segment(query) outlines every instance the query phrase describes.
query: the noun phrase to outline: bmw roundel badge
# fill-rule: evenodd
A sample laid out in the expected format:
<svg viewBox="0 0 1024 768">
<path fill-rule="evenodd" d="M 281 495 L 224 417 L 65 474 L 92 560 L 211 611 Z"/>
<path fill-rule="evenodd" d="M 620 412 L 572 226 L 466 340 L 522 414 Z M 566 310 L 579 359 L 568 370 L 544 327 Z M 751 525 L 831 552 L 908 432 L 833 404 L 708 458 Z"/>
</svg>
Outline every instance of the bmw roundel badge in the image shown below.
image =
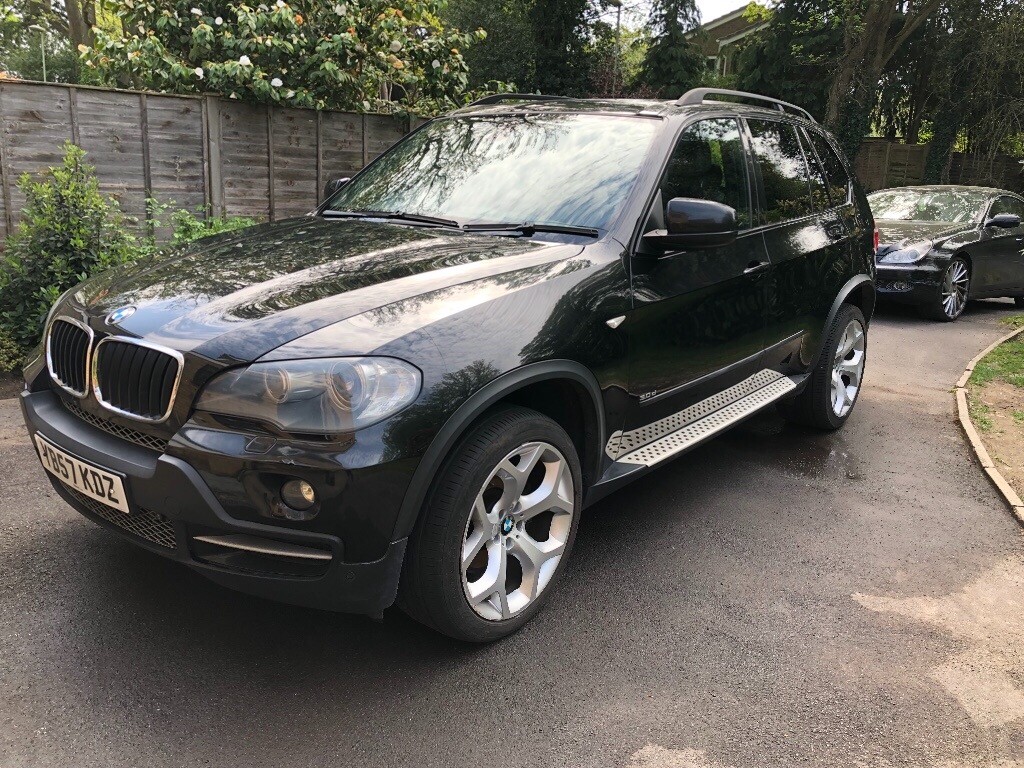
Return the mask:
<svg viewBox="0 0 1024 768">
<path fill-rule="evenodd" d="M 136 311 L 136 307 L 132 306 L 125 306 L 117 309 L 109 313 L 106 318 L 106 323 L 111 325 L 119 323 L 133 315 Z"/>
</svg>

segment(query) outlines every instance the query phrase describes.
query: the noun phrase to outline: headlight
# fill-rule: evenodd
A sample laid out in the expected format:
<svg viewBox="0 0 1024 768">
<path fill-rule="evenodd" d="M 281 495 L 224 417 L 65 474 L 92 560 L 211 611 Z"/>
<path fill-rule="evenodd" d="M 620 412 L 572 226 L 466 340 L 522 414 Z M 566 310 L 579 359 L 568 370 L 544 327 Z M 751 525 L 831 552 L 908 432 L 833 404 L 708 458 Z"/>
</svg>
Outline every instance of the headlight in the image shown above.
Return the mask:
<svg viewBox="0 0 1024 768">
<path fill-rule="evenodd" d="M 420 391 L 421 373 L 413 365 L 397 359 L 382 357 L 360 357 L 356 358 L 331 358 L 252 364 L 247 367 L 228 371 L 214 378 L 203 390 L 196 404 L 197 410 L 270 423 L 287 432 L 321 434 L 349 432 L 372 425 L 394 414 L 414 401 Z"/>
<path fill-rule="evenodd" d="M 933 245 L 931 241 L 923 241 L 900 249 L 886 253 L 878 258 L 878 263 L 901 264 L 916 263 L 924 258 L 931 250 Z"/>
</svg>

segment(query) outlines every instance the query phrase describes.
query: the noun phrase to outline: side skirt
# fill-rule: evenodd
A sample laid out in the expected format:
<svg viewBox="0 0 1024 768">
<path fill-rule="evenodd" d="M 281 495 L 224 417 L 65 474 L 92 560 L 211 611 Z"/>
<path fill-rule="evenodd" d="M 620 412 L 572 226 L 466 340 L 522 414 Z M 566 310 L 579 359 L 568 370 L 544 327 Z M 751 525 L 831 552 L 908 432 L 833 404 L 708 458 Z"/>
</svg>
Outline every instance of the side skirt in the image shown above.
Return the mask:
<svg viewBox="0 0 1024 768">
<path fill-rule="evenodd" d="M 598 483 L 589 489 L 586 504 L 592 503 L 655 466 L 693 448 L 797 390 L 805 377 L 791 378 L 780 373 L 766 369 L 731 388 L 692 405 L 682 411 L 629 432 L 617 432 L 612 435 L 606 447 L 606 453 L 615 460 Z"/>
</svg>

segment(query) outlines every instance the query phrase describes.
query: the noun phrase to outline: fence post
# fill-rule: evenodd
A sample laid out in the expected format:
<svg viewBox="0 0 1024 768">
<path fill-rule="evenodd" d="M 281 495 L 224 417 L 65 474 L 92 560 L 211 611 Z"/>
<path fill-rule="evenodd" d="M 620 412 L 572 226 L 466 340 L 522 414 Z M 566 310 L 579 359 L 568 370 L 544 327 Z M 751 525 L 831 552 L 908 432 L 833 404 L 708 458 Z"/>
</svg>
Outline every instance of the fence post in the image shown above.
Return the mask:
<svg viewBox="0 0 1024 768">
<path fill-rule="evenodd" d="M 142 154 L 146 230 L 151 238 L 154 234 L 154 226 L 150 202 L 153 195 L 152 188 L 150 151 L 149 142 L 147 94 L 143 92 L 139 94 L 140 114 L 140 123 Z"/>
<path fill-rule="evenodd" d="M 318 109 L 316 113 L 316 189 L 315 198 L 318 204 L 321 202 L 321 196 L 323 187 L 322 170 L 322 112 Z"/>
<path fill-rule="evenodd" d="M 207 106 L 206 113 L 206 129 L 205 142 L 208 147 L 208 185 L 211 210 L 214 216 L 225 216 L 224 196 L 221 157 L 221 119 L 218 96 L 206 96 L 204 101 Z"/>
<path fill-rule="evenodd" d="M 276 213 L 275 196 L 275 184 L 273 124 L 273 114 L 269 103 L 265 109 L 266 119 L 268 180 L 269 188 L 269 220 L 274 222 Z"/>
<path fill-rule="evenodd" d="M 9 164 L 9 150 L 7 142 L 7 127 L 6 118 L 3 107 L 5 88 L 0 83 L 0 186 L 2 186 L 2 196 L 4 207 L 5 235 L 11 235 L 13 228 L 13 216 L 10 187 L 10 178 L 11 172 Z"/>
</svg>

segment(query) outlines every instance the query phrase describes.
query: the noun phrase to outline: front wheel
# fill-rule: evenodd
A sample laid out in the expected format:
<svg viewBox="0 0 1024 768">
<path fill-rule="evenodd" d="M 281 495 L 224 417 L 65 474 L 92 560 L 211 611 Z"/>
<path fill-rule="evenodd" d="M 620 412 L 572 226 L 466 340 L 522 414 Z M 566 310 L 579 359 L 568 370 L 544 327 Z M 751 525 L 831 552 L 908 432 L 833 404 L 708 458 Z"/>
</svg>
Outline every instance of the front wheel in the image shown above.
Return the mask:
<svg viewBox="0 0 1024 768">
<path fill-rule="evenodd" d="M 415 619 L 453 638 L 475 642 L 491 642 L 519 629 L 539 611 L 560 575 L 575 538 L 583 494 L 579 460 L 572 441 L 556 422 L 532 410 L 512 406 L 492 414 L 473 426 L 453 451 L 435 481 L 410 542 L 399 594 L 400 606 Z"/>
<path fill-rule="evenodd" d="M 952 322 L 959 318 L 966 307 L 969 295 L 971 275 L 967 262 L 962 257 L 954 257 L 950 262 L 945 271 L 936 297 L 930 302 L 920 307 L 921 313 L 927 318 L 943 322 Z"/>
<path fill-rule="evenodd" d="M 780 414 L 788 421 L 829 431 L 840 429 L 849 417 L 859 397 L 865 367 L 867 343 L 867 325 L 861 310 L 853 305 L 843 304 L 828 331 L 821 355 L 804 389 L 798 396 L 779 405 Z"/>
</svg>

